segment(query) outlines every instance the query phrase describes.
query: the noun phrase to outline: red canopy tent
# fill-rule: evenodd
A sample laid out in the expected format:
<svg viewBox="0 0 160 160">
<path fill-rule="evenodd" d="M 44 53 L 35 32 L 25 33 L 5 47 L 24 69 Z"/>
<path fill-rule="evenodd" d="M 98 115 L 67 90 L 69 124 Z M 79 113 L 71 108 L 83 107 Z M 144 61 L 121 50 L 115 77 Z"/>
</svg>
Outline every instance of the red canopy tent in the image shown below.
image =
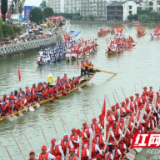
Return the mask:
<svg viewBox="0 0 160 160">
<path fill-rule="evenodd" d="M 48 20 L 59 20 L 59 18 L 54 16 L 53 17 Z"/>
</svg>

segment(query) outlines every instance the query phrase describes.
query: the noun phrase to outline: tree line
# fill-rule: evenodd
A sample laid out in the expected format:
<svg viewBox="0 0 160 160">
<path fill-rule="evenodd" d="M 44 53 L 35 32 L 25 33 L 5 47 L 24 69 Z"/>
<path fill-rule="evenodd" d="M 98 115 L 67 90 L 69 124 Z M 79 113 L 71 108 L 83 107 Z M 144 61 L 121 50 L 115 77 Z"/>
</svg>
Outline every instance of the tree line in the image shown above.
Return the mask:
<svg viewBox="0 0 160 160">
<path fill-rule="evenodd" d="M 139 10 L 138 9 L 137 14 L 132 15 L 132 14 L 128 16 L 128 20 L 137 20 L 141 22 L 153 22 L 160 21 L 160 12 L 153 12 L 150 10 Z"/>
</svg>

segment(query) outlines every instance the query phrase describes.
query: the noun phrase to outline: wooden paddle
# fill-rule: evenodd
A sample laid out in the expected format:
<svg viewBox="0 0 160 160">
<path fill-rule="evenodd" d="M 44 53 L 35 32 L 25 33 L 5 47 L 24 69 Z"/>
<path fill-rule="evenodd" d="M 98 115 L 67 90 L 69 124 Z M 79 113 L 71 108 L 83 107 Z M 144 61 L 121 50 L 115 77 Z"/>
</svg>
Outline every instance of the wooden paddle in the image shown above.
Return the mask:
<svg viewBox="0 0 160 160">
<path fill-rule="evenodd" d="M 85 65 L 86 66 L 89 68 L 97 70 L 101 72 L 112 74 L 117 75 L 115 74 L 119 74 L 118 73 L 107 71 L 98 69 L 98 68 L 93 67 Z"/>
</svg>

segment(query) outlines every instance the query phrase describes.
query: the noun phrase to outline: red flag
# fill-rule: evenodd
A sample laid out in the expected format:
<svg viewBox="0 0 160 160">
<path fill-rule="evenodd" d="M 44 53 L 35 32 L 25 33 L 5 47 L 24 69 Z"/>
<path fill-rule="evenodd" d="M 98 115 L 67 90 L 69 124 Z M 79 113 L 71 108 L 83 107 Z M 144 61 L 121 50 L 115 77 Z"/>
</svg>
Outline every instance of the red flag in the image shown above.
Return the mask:
<svg viewBox="0 0 160 160">
<path fill-rule="evenodd" d="M 19 83 L 21 80 L 21 76 L 19 66 L 18 68 L 18 73 Z"/>
<path fill-rule="evenodd" d="M 105 117 L 106 109 L 106 97 L 104 97 L 104 101 L 102 111 L 102 115 L 101 113 L 103 119 Z"/>
</svg>

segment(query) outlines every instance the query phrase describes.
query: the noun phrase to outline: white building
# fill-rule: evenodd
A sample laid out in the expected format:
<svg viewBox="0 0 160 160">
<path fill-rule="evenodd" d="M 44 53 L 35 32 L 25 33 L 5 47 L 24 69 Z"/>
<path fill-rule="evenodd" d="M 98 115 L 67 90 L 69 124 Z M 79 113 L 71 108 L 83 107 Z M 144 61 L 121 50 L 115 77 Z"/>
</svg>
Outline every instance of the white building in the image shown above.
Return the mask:
<svg viewBox="0 0 160 160">
<path fill-rule="evenodd" d="M 53 8 L 53 11 L 56 13 L 64 13 L 64 0 L 48 0 L 47 2 L 47 6 Z"/>
<path fill-rule="evenodd" d="M 133 0 L 129 0 L 125 1 L 110 1 L 112 2 L 108 3 L 106 9 L 107 7 L 107 20 L 119 20 L 123 21 L 127 20 L 128 15 L 135 14 L 137 13 L 137 5 L 135 1 Z"/>
</svg>

